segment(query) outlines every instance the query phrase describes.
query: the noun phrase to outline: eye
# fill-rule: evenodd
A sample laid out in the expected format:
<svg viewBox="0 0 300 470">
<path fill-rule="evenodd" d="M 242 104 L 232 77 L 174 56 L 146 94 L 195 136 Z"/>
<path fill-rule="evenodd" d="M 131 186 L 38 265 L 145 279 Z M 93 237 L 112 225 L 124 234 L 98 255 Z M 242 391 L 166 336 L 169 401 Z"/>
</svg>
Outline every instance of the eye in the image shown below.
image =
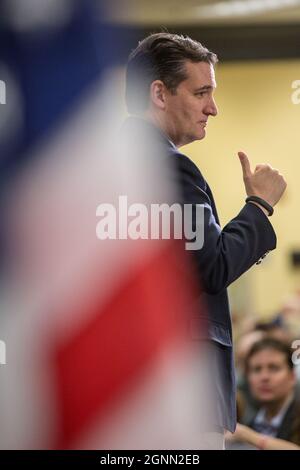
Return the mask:
<svg viewBox="0 0 300 470">
<path fill-rule="evenodd" d="M 269 367 L 270 371 L 275 372 L 279 371 L 280 370 L 280 366 L 273 364 L 272 363 Z"/>
<path fill-rule="evenodd" d="M 252 367 L 250 371 L 252 374 L 256 374 L 260 373 L 261 369 L 261 367 L 259 366 L 255 366 L 253 367 Z"/>
<path fill-rule="evenodd" d="M 199 92 L 195 93 L 195 96 L 200 97 L 202 97 L 206 95 L 207 93 L 207 91 L 202 91 L 204 92 Z"/>
</svg>

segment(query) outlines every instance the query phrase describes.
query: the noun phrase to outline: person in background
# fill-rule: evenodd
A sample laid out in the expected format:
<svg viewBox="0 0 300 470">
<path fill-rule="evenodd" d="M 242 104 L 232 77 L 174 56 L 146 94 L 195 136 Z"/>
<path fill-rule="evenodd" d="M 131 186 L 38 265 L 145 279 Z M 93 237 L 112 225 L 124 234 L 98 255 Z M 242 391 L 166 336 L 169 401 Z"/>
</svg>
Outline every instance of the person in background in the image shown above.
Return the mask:
<svg viewBox="0 0 300 470">
<path fill-rule="evenodd" d="M 267 337 L 253 344 L 246 358 L 245 365 L 245 371 L 250 393 L 258 405 L 258 409 L 254 414 L 245 412 L 241 418 L 241 422 L 253 430 L 266 436 L 273 437 L 291 442 L 299 446 L 300 444 L 300 401 L 296 394 L 296 377 L 292 360 L 292 350 L 287 344 L 276 339 Z M 246 434 L 242 432 L 243 437 Z"/>
</svg>

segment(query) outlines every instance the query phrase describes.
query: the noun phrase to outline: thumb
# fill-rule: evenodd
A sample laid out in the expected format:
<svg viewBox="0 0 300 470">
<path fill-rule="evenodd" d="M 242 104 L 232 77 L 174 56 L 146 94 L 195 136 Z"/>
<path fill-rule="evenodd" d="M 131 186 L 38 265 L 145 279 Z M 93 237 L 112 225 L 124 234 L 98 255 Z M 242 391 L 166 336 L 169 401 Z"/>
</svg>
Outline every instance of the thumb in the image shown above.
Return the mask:
<svg viewBox="0 0 300 470">
<path fill-rule="evenodd" d="M 238 154 L 242 168 L 244 178 L 252 175 L 251 167 L 250 166 L 250 162 L 247 156 L 244 152 L 238 152 Z"/>
</svg>

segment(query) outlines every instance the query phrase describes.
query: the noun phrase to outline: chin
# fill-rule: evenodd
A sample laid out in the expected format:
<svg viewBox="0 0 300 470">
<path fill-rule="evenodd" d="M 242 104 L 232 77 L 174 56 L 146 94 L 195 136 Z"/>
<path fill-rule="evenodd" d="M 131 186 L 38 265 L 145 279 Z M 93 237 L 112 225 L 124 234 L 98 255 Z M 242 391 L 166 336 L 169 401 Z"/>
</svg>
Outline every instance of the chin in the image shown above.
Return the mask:
<svg viewBox="0 0 300 470">
<path fill-rule="evenodd" d="M 198 132 L 198 136 L 197 140 L 203 140 L 201 139 L 205 138 L 206 134 L 206 129 L 204 128 L 203 127 L 199 133 Z"/>
<path fill-rule="evenodd" d="M 187 137 L 186 142 L 187 143 L 183 145 L 186 145 L 195 141 L 198 141 L 204 139 L 206 134 L 204 130 L 204 133 L 203 131 L 200 133 L 191 134 Z"/>
<path fill-rule="evenodd" d="M 190 142 L 199 141 L 204 139 L 206 134 L 204 133 L 205 134 L 201 133 L 202 134 L 197 133 L 199 134 L 192 136 L 191 135 Z"/>
<path fill-rule="evenodd" d="M 258 401 L 259 401 L 263 404 L 267 404 L 272 403 L 274 402 L 274 398 L 273 394 L 264 394 L 262 395 L 257 397 Z"/>
</svg>

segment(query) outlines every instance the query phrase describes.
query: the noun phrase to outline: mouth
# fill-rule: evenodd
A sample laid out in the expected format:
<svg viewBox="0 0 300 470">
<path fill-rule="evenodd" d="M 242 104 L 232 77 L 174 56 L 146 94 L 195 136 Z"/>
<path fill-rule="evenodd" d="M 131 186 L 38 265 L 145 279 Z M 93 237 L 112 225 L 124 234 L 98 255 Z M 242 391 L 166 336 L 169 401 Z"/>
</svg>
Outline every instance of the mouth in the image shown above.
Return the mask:
<svg viewBox="0 0 300 470">
<path fill-rule="evenodd" d="M 269 388 L 262 388 L 258 390 L 260 391 L 258 392 L 263 393 L 270 393 L 273 391 Z"/>
</svg>

